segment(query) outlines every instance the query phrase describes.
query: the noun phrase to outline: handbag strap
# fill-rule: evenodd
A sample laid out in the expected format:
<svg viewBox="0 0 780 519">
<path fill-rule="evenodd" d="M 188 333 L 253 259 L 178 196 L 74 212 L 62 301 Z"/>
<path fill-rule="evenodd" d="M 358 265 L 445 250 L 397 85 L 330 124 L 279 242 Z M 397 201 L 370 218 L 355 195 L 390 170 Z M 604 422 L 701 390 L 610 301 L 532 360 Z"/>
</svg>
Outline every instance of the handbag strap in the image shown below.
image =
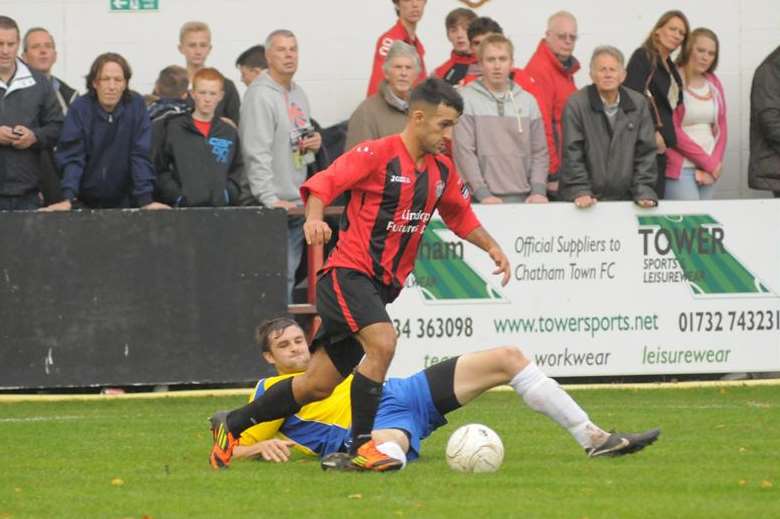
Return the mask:
<svg viewBox="0 0 780 519">
<path fill-rule="evenodd" d="M 654 78 L 658 65 L 656 60 L 652 60 L 651 71 L 646 80 L 643 93 L 648 99 L 654 120 L 654 125 L 658 131 L 663 125 L 661 120 L 661 116 L 656 103 L 655 98 L 649 89 L 650 84 Z"/>
</svg>

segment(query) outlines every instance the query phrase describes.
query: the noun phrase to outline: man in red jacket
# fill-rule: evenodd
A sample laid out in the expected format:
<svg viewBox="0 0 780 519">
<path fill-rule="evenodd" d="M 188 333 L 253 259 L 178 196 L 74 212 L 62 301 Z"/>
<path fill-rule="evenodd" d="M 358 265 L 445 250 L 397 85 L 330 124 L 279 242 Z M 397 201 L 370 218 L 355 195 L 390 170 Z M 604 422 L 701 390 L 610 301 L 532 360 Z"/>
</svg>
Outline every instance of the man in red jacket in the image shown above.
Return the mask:
<svg viewBox="0 0 780 519">
<path fill-rule="evenodd" d="M 374 59 L 366 97 L 376 94 L 379 88 L 379 84 L 384 80 L 383 66 L 389 49 L 393 42 L 400 40 L 414 47 L 419 57 L 420 65 L 420 71 L 416 82 L 422 82 L 427 76 L 424 60 L 425 48 L 416 33 L 417 25 L 422 17 L 427 0 L 392 0 L 398 16 L 398 22 L 386 32 L 380 36 L 376 43 Z"/>
<path fill-rule="evenodd" d="M 469 67 L 477 62 L 476 56 L 472 51 L 468 37 L 468 28 L 470 24 L 477 16 L 474 11 L 464 8 L 456 8 L 447 15 L 445 22 L 447 37 L 453 48 L 450 58 L 444 63 L 435 69 L 434 76 L 444 80 L 453 85 L 458 85 L 468 73 Z"/>
<path fill-rule="evenodd" d="M 567 11 L 559 11 L 549 18 L 546 32 L 524 70 L 535 80 L 541 91 L 541 102 L 546 110 L 551 115 L 552 131 L 555 147 L 549 151 L 551 155 L 562 156 L 562 116 L 567 99 L 576 89 L 573 75 L 580 69 L 580 64 L 573 54 L 577 38 L 577 23 L 575 17 Z M 551 177 L 548 186 L 548 193 L 554 193 L 558 190 L 557 171 L 551 170 Z"/>
</svg>

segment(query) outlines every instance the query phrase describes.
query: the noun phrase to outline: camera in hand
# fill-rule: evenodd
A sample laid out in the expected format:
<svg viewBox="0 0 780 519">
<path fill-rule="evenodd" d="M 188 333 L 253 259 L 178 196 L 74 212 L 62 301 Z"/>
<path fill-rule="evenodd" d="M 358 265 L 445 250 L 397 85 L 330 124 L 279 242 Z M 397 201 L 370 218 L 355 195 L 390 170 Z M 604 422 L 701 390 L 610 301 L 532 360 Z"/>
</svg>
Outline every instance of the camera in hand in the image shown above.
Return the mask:
<svg viewBox="0 0 780 519">
<path fill-rule="evenodd" d="M 290 131 L 290 143 L 293 149 L 293 153 L 299 155 L 305 165 L 311 164 L 315 162 L 315 153 L 309 150 L 305 151 L 303 149 L 303 141 L 308 138 L 312 137 L 316 131 L 313 126 L 309 125 L 304 127 L 294 128 Z"/>
</svg>

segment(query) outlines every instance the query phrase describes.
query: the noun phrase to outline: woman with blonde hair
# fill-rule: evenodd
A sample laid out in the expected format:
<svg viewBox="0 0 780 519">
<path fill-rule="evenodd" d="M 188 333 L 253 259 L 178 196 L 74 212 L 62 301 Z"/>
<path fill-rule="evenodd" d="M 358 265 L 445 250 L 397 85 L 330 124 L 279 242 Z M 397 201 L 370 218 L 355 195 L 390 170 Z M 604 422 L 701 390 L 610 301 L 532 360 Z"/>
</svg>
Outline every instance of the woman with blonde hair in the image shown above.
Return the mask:
<svg viewBox="0 0 780 519">
<path fill-rule="evenodd" d="M 673 115 L 673 120 L 677 141 L 675 148 L 667 150 L 668 162 L 665 174 L 667 178 L 665 196 L 670 199 L 685 200 L 711 199 L 715 183 L 720 176 L 727 138 L 727 122 L 725 97 L 722 84 L 714 73 L 718 63 L 719 53 L 719 40 L 712 30 L 705 28 L 697 28 L 691 34 L 688 42 L 678 57 L 677 62 L 684 84 L 683 103 L 678 106 Z"/>
<path fill-rule="evenodd" d="M 680 10 L 671 10 L 663 14 L 656 23 L 642 45 L 632 54 L 626 69 L 627 75 L 624 86 L 644 94 L 648 101 L 656 128 L 657 159 L 658 175 L 656 190 L 659 199 L 663 197 L 665 190 L 665 175 L 667 158 L 666 151 L 676 146 L 676 135 L 673 123 L 673 112 L 682 101 L 682 80 L 670 56 L 678 49 L 686 45 L 690 27 L 686 16 Z"/>
</svg>

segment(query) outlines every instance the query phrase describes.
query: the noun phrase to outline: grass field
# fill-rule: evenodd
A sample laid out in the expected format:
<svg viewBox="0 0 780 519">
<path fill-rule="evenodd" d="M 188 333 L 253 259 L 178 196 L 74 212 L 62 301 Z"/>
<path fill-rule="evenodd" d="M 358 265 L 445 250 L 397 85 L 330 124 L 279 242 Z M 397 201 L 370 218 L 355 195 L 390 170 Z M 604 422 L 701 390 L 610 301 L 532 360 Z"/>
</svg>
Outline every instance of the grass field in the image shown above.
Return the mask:
<svg viewBox="0 0 780 519">
<path fill-rule="evenodd" d="M 323 473 L 315 460 L 298 458 L 283 466 L 251 461 L 234 463 L 229 471 L 213 472 L 206 463 L 210 440 L 205 419 L 213 410 L 238 406 L 245 401 L 241 396 L 144 399 L 109 399 L 102 401 L 0 402 L 0 442 L 4 452 L 0 482 L 0 518 L 194 518 L 198 517 L 399 518 L 519 517 L 524 518 L 780 518 L 780 385 L 697 389 L 579 390 L 572 393 L 600 426 L 639 429 L 660 424 L 664 430 L 659 442 L 634 457 L 589 460 L 567 434 L 547 419 L 526 409 L 514 392 L 492 392 L 449 416 L 450 423 L 424 442 L 422 458 L 403 471 L 390 474 Z M 471 422 L 487 423 L 501 435 L 506 449 L 505 463 L 497 474 L 456 474 L 447 467 L 443 453 L 448 436 L 457 426 Z"/>
</svg>

